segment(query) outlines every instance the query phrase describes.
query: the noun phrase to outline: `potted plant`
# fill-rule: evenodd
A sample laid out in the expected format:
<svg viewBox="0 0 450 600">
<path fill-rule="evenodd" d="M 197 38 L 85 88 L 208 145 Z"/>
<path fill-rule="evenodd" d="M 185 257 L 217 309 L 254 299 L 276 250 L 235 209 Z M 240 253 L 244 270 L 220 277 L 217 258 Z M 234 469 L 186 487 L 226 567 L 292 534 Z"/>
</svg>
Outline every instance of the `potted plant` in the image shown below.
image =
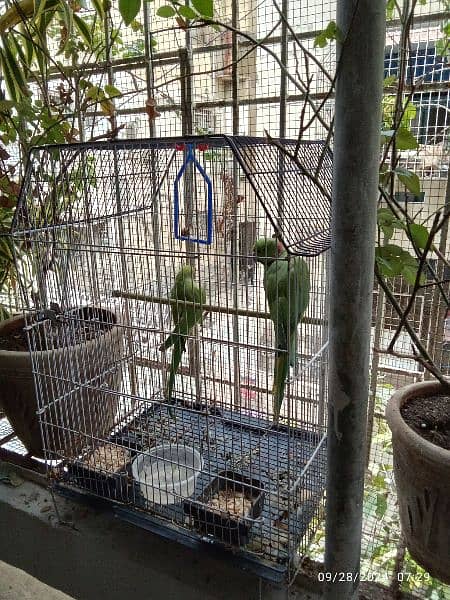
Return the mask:
<svg viewBox="0 0 450 600">
<path fill-rule="evenodd" d="M 15 432 L 30 454 L 37 457 L 45 456 L 38 415 L 39 410 L 37 394 L 39 394 L 43 422 L 47 422 L 45 446 L 48 457 L 74 457 L 96 437 L 107 436 L 113 427 L 118 404 L 118 395 L 107 391 L 120 389 L 121 378 L 120 359 L 123 355 L 123 331 L 114 312 L 100 308 L 84 307 L 61 314 L 46 312 L 43 320 L 39 320 L 40 313 L 33 317 L 27 328 L 24 316 L 15 316 L 0 323 L 0 383 L 3 409 Z M 92 380 L 96 380 L 95 389 L 90 389 L 83 384 Z M 39 373 L 37 390 L 34 373 Z M 27 337 L 33 350 L 30 356 Z"/>
<path fill-rule="evenodd" d="M 449 300 L 449 284 L 444 275 L 448 263 L 446 256 L 450 207 L 448 203 L 428 216 L 425 207 L 418 211 L 407 200 L 421 197 L 421 182 L 417 173 L 408 169 L 408 161 L 402 151 L 407 153 L 419 149 L 419 143 L 410 130 L 411 121 L 416 117 L 416 109 L 407 88 L 413 89 L 418 83 L 408 71 L 409 30 L 414 8 L 406 7 L 400 17 L 405 24 L 402 34 L 398 77 L 386 78 L 387 91 L 383 101 L 382 161 L 380 171 L 380 207 L 378 213 L 378 239 L 375 270 L 382 300 L 391 306 L 399 321 L 385 349 L 374 349 L 400 359 L 416 361 L 422 368 L 426 381 L 409 384 L 395 392 L 387 403 L 386 416 L 392 434 L 393 464 L 401 526 L 405 543 L 412 556 L 430 575 L 450 584 L 450 381 L 441 370 L 444 345 L 444 321 Z M 436 334 L 423 341 L 415 324 L 423 319 L 443 324 L 435 328 Z M 448 54 L 449 44 L 448 29 L 443 28 L 443 39 L 438 43 L 442 57 Z M 411 352 L 400 351 L 397 343 L 401 335 L 411 343 Z M 394 285 L 401 286 L 403 299 L 394 294 Z M 419 302 L 426 310 L 418 320 L 417 309 Z M 442 68 L 442 58 L 436 57 L 436 69 Z M 450 178 L 447 173 L 447 199 L 450 186 Z"/>
<path fill-rule="evenodd" d="M 431 574 L 445 582 L 450 584 L 450 391 L 439 382 L 433 381 L 426 381 L 409 385 L 397 391 L 390 400 L 385 413 L 392 433 L 394 460 L 394 472 L 397 489 L 400 518 L 406 544 L 413 558 Z"/>
<path fill-rule="evenodd" d="M 87 137 L 81 130 L 82 120 L 87 111 L 98 111 L 109 123 L 107 134 L 96 137 L 113 138 L 116 134 L 114 98 L 121 94 L 114 86 L 94 84 L 81 66 L 104 59 L 118 37 L 117 30 L 111 30 L 108 42 L 104 27 L 106 18 L 103 2 L 93 1 L 94 11 L 80 16 L 81 3 L 68 3 L 63 0 L 46 0 L 37 4 L 29 0 L 16 2 L 0 16 L 0 66 L 5 86 L 4 90 L 0 89 L 0 321 L 0 384 L 2 388 L 1 405 L 13 428 L 30 453 L 36 456 L 43 456 L 43 447 L 37 413 L 37 392 L 41 395 L 42 406 L 54 399 L 53 415 L 42 415 L 56 425 L 53 429 L 54 438 L 46 440 L 47 449 L 62 454 L 76 454 L 85 442 L 76 432 L 84 429 L 77 426 L 84 413 L 90 410 L 91 434 L 101 436 L 112 428 L 119 396 L 82 388 L 79 383 L 97 377 L 108 388 L 116 390 L 120 387 L 121 370 L 114 366 L 123 354 L 123 337 L 117 314 L 98 307 L 83 307 L 53 315 L 53 319 L 39 319 L 49 315 L 44 285 L 37 291 L 32 267 L 27 255 L 29 244 L 25 239 L 19 241 L 9 235 L 18 199 L 28 152 L 32 146 L 76 141 Z M 12 316 L 19 308 L 18 271 L 26 294 L 32 299 L 36 312 L 30 316 L 28 334 L 24 332 L 25 322 L 23 316 Z M 75 372 L 61 374 L 66 381 L 57 389 L 50 383 L 50 372 L 58 364 L 80 365 Z M 55 209 L 54 197 L 58 197 L 58 209 L 64 210 L 64 195 L 59 188 L 53 197 L 49 195 L 48 207 L 40 206 L 42 214 Z M 48 383 L 45 389 L 36 390 L 32 370 L 42 373 L 40 380 Z M 63 436 L 56 424 L 64 424 L 72 433 Z M 33 364 L 28 349 L 28 335 L 33 351 Z M 68 342 L 76 327 L 83 329 Z M 66 339 L 61 347 L 57 342 L 57 337 Z M 52 328 L 60 334 L 52 337 Z"/>
</svg>

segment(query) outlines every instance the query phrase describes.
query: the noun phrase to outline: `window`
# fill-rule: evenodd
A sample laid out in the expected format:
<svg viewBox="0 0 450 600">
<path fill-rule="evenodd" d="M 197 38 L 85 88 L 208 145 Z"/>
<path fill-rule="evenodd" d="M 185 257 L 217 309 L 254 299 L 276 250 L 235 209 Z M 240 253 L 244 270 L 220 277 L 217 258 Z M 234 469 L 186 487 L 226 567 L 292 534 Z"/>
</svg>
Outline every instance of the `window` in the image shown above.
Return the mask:
<svg viewBox="0 0 450 600">
<path fill-rule="evenodd" d="M 408 61 L 408 66 L 406 72 L 406 78 L 407 82 L 411 82 L 423 77 L 423 82 L 439 82 L 450 81 L 450 66 L 447 61 L 436 54 L 435 41 L 429 41 L 411 45 L 411 50 Z M 398 75 L 399 65 L 399 49 L 397 45 L 385 47 L 384 73 L 385 77 Z"/>
<path fill-rule="evenodd" d="M 450 119 L 450 92 L 447 88 L 442 91 L 424 92 L 415 93 L 412 98 L 412 102 L 416 105 L 417 109 L 416 117 L 412 123 L 412 130 L 421 145 L 435 145 L 444 142 L 446 148 L 449 143 Z M 407 82 L 416 82 L 422 78 L 424 83 L 441 83 L 450 81 L 450 64 L 444 59 L 437 55 L 434 41 L 412 44 L 406 75 Z M 398 75 L 399 65 L 399 50 L 398 45 L 385 47 L 384 73 L 385 77 Z"/>
<path fill-rule="evenodd" d="M 195 133 L 200 134 L 208 134 L 213 132 L 215 128 L 214 117 L 214 112 L 210 109 L 204 108 L 194 109 L 193 121 L 194 119 L 194 129 Z"/>
<path fill-rule="evenodd" d="M 412 128 L 415 133 L 420 144 L 438 144 L 445 141 L 448 145 L 450 124 L 450 92 L 447 90 L 440 92 L 436 92 L 418 93 L 413 95 L 412 100 L 417 108 L 417 113 L 416 117 L 412 123 Z"/>
</svg>

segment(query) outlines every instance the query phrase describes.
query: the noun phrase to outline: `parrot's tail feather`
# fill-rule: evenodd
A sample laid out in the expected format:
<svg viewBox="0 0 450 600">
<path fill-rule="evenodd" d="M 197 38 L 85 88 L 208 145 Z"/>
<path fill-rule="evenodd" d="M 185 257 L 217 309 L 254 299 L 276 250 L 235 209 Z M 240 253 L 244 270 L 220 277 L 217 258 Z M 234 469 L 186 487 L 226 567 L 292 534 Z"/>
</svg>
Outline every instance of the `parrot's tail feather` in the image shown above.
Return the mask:
<svg viewBox="0 0 450 600">
<path fill-rule="evenodd" d="M 274 377 L 272 393 L 273 393 L 273 403 L 274 421 L 278 423 L 279 418 L 284 396 L 286 381 L 289 369 L 289 357 L 286 352 L 278 356 L 277 356 L 275 360 Z"/>
<path fill-rule="evenodd" d="M 172 395 L 173 389 L 175 382 L 175 377 L 182 359 L 182 355 L 185 349 L 185 341 L 182 339 L 178 339 L 174 346 L 172 354 L 171 364 L 169 370 L 169 375 L 166 390 L 166 398 L 168 402 L 172 402 Z"/>
<path fill-rule="evenodd" d="M 289 363 L 291 367 L 295 367 L 297 352 L 297 331 L 296 331 L 292 334 L 291 339 L 291 345 L 289 359 Z"/>
</svg>

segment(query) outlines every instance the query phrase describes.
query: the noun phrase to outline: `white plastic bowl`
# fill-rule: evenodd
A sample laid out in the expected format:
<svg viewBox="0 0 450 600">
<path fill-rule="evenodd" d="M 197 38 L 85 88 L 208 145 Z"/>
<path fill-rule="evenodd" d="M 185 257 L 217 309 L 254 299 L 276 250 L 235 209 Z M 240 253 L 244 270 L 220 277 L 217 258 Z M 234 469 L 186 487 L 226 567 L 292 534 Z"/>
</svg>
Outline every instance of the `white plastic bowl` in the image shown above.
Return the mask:
<svg viewBox="0 0 450 600">
<path fill-rule="evenodd" d="M 139 483 L 142 494 L 150 502 L 163 505 L 179 503 L 185 498 L 191 497 L 194 492 L 196 481 L 203 467 L 203 461 L 199 452 L 193 448 L 180 444 L 166 444 L 152 448 L 147 454 L 139 454 L 132 463 L 132 476 Z"/>
</svg>

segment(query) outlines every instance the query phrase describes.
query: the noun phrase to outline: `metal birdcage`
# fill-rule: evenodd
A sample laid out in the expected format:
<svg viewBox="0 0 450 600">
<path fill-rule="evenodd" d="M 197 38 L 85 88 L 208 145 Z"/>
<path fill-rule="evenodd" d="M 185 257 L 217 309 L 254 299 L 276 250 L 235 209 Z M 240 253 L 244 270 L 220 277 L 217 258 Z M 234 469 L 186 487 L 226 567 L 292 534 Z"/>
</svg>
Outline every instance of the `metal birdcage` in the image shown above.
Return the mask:
<svg viewBox="0 0 450 600">
<path fill-rule="evenodd" d="M 26 318 L 45 454 L 57 489 L 104 497 L 123 518 L 190 544 L 212 542 L 235 553 L 260 573 L 281 579 L 305 550 L 319 516 L 325 481 L 325 439 L 327 388 L 327 249 L 329 245 L 331 158 L 322 143 L 275 142 L 246 137 L 196 136 L 181 138 L 64 145 L 33 149 L 12 231 L 17 245 L 27 247 L 26 257 L 18 265 L 29 308 Z M 268 312 L 263 283 L 263 266 L 256 262 L 253 248 L 256 238 L 276 236 L 286 250 L 283 261 L 302 254 L 309 265 L 311 290 L 308 308 L 299 326 L 295 362 L 290 372 L 280 416 L 274 421 L 271 393 L 275 356 L 273 323 Z M 165 393 L 171 352 L 161 346 L 173 328 L 171 291 L 177 272 L 186 264 L 193 266 L 194 280 L 206 293 L 200 321 L 185 337 L 187 342 L 171 398 Z"/>
</svg>

